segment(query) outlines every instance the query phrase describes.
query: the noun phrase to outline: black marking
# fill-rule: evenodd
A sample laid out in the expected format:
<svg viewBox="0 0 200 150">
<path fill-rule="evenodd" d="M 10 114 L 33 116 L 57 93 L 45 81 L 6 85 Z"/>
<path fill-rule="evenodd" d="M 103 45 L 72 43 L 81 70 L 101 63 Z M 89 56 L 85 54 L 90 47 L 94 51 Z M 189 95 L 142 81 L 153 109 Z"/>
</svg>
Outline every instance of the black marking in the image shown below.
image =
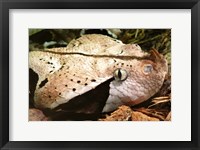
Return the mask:
<svg viewBox="0 0 200 150">
<path fill-rule="evenodd" d="M 128 64 L 127 67 L 129 66 Z"/>
<path fill-rule="evenodd" d="M 61 95 L 61 93 L 58 94 Z"/>
<path fill-rule="evenodd" d="M 69 86 L 67 85 L 66 83 L 65 87 Z"/>
<path fill-rule="evenodd" d="M 39 60 L 43 60 L 41 57 Z"/>
<path fill-rule="evenodd" d="M 78 79 L 77 83 L 81 83 L 80 79 L 79 81 Z"/>
<path fill-rule="evenodd" d="M 73 79 L 70 80 L 73 81 Z"/>
<path fill-rule="evenodd" d="M 52 59 L 52 57 L 49 58 Z"/>
<path fill-rule="evenodd" d="M 118 42 L 120 42 L 116 39 L 113 39 L 113 41 Z"/>
<path fill-rule="evenodd" d="M 124 63 L 121 63 L 121 65 L 124 65 Z"/>
<path fill-rule="evenodd" d="M 83 85 L 87 86 L 89 84 L 86 83 Z"/>
<path fill-rule="evenodd" d="M 39 79 L 39 78 L 38 74 L 31 69 L 29 67 L 29 106 L 30 108 L 34 107 L 34 101 L 33 98 L 34 100 L 34 95 L 37 83 Z"/>
<path fill-rule="evenodd" d="M 91 82 L 96 82 L 96 80 L 94 79 L 92 79 Z"/>
<path fill-rule="evenodd" d="M 76 89 L 74 88 L 71 90 L 76 91 Z"/>
<path fill-rule="evenodd" d="M 47 77 L 46 79 L 41 82 L 39 86 L 39 88 L 42 88 L 48 81 Z"/>
<path fill-rule="evenodd" d="M 48 73 L 52 73 L 53 71 L 52 70 Z"/>
<path fill-rule="evenodd" d="M 51 98 L 50 94 L 48 97 Z"/>
<path fill-rule="evenodd" d="M 132 67 L 132 65 L 129 66 Z"/>
</svg>

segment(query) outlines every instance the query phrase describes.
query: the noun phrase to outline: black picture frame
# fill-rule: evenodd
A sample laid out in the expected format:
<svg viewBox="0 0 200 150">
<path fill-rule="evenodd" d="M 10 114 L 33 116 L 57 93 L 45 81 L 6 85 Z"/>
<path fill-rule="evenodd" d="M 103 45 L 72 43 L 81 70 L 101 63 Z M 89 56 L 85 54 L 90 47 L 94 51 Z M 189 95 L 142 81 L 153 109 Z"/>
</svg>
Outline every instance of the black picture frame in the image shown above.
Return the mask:
<svg viewBox="0 0 200 150">
<path fill-rule="evenodd" d="M 200 149 L 200 104 L 199 100 L 200 95 L 198 93 L 200 82 L 198 77 L 200 74 L 200 62 L 198 58 L 200 58 L 200 12 L 200 0 L 94 0 L 96 1 L 88 0 L 59 0 L 55 1 L 51 0 L 1 0 L 0 5 L 0 61 L 1 59 L 0 68 L 0 136 L 0 146 L 2 150 L 13 149 L 25 150 L 26 149 L 79 149 L 83 150 L 90 149 L 154 149 L 181 149 L 188 150 L 190 149 L 195 150 Z M 191 141 L 173 141 L 175 142 L 170 141 L 162 142 L 152 141 L 146 142 L 142 141 L 138 142 L 127 142 L 101 141 L 89 142 L 78 141 L 68 142 L 70 141 L 62 142 L 58 142 L 54 141 L 50 142 L 40 141 L 36 142 L 14 141 L 9 141 L 9 83 L 10 85 L 9 78 L 9 10 L 12 9 L 86 9 L 91 9 L 191 9 L 191 40 L 192 60 L 191 64 L 192 72 L 191 84 L 192 100 L 192 117 L 191 115 L 192 120 L 191 124 L 192 129 L 191 134 Z"/>
</svg>

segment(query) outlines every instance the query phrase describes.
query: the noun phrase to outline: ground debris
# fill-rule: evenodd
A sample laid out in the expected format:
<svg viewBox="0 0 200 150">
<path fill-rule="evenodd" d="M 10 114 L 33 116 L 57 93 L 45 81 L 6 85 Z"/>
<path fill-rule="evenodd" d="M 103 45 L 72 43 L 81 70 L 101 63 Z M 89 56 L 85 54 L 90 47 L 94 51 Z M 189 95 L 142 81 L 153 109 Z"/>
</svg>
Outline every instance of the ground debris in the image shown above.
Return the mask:
<svg viewBox="0 0 200 150">
<path fill-rule="evenodd" d="M 132 121 L 159 121 L 159 119 L 154 117 L 151 117 L 141 112 L 133 111 L 132 112 Z"/>
<path fill-rule="evenodd" d="M 121 106 L 115 111 L 111 113 L 112 114 L 106 116 L 106 118 L 100 119 L 98 120 L 101 121 L 159 121 L 159 119 L 154 117 L 149 116 L 141 112 L 135 111 L 133 111 L 130 107 L 123 105 Z"/>
<path fill-rule="evenodd" d="M 140 109 L 135 109 L 135 111 L 137 111 L 152 117 L 157 118 L 162 121 L 164 121 L 168 113 L 168 110 L 164 109 L 156 109 L 142 108 L 138 108 Z"/>
<path fill-rule="evenodd" d="M 30 108 L 29 111 L 29 121 L 48 121 L 49 119 L 49 118 L 45 116 L 41 110 L 33 108 Z"/>
<path fill-rule="evenodd" d="M 170 111 L 165 119 L 165 121 L 171 121 L 171 111 Z"/>
<path fill-rule="evenodd" d="M 130 107 L 123 105 L 121 106 L 115 111 L 110 114 L 112 115 L 107 115 L 106 118 L 103 119 L 99 119 L 99 121 L 126 121 L 130 120 L 132 115 L 132 111 Z"/>
</svg>

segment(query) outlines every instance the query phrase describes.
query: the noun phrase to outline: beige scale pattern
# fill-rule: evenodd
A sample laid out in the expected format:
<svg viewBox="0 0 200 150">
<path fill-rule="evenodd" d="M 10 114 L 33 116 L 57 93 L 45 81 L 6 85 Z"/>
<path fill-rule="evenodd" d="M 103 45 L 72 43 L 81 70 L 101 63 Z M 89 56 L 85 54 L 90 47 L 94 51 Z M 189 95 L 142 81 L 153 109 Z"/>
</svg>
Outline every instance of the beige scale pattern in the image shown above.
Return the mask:
<svg viewBox="0 0 200 150">
<path fill-rule="evenodd" d="M 155 50 L 150 53 L 143 52 L 137 44 L 124 44 L 120 41 L 114 39 L 107 36 L 95 34 L 88 35 L 85 35 L 77 39 L 70 42 L 66 48 L 57 48 L 47 49 L 43 51 L 33 51 L 29 52 L 29 66 L 34 72 L 38 74 L 39 79 L 36 88 L 34 96 L 34 101 L 37 108 L 48 108 L 53 109 L 62 104 L 66 103 L 73 98 L 93 89 L 102 83 L 112 78 L 115 70 L 120 69 L 126 70 L 128 75 L 125 81 L 121 81 L 113 80 L 110 84 L 109 96 L 105 105 L 103 112 L 111 111 L 123 104 L 131 106 L 143 102 L 155 94 L 161 87 L 168 70 L 166 59 Z M 150 65 L 154 68 L 150 72 L 146 73 L 144 67 Z M 45 85 L 41 86 L 44 81 Z"/>
</svg>

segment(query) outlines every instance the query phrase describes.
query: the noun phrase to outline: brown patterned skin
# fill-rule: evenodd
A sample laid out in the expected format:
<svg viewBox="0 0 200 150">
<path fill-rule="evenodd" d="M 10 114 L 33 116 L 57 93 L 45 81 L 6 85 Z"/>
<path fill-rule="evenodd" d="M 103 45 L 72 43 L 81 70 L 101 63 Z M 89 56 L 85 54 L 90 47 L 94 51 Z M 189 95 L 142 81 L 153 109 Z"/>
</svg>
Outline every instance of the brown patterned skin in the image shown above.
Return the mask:
<svg viewBox="0 0 200 150">
<path fill-rule="evenodd" d="M 36 85 L 34 96 L 34 102 L 36 107 L 44 109 L 45 108 L 53 109 L 62 104 L 68 103 L 72 99 L 89 91 L 96 88 L 96 87 L 112 78 L 117 69 L 121 69 L 118 73 L 120 77 L 124 75 L 127 76 L 124 80 L 114 80 L 110 83 L 109 96 L 102 111 L 105 112 L 111 111 L 123 104 L 131 106 L 143 102 L 155 94 L 159 90 L 163 83 L 166 74 L 168 70 L 167 63 L 164 57 L 155 50 L 154 50 L 149 53 L 143 52 L 137 44 L 125 44 L 112 38 L 102 35 L 92 34 L 90 35 L 85 35 L 78 39 L 73 41 L 65 48 L 55 48 L 42 51 L 33 51 L 29 52 L 29 68 L 33 70 L 38 76 L 38 81 Z"/>
</svg>

